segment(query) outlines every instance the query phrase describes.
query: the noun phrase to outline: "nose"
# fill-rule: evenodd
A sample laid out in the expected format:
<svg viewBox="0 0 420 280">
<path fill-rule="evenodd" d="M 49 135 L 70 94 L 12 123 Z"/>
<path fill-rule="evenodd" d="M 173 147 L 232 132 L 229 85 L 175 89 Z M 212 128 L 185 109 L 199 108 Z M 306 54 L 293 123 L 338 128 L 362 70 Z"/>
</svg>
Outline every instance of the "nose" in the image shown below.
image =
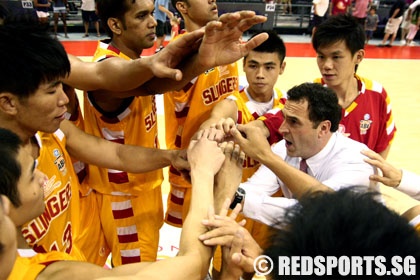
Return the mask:
<svg viewBox="0 0 420 280">
<path fill-rule="evenodd" d="M 149 25 L 153 27 L 156 27 L 157 26 L 157 22 L 154 16 L 152 14 L 151 18 L 150 23 Z"/>
<path fill-rule="evenodd" d="M 264 73 L 264 71 L 263 67 L 259 67 L 257 71 L 257 78 L 260 79 L 264 78 L 263 71 Z"/>
<path fill-rule="evenodd" d="M 64 91 L 62 86 L 61 86 L 57 89 L 59 92 L 59 96 L 58 105 L 61 106 L 59 107 L 64 106 L 69 103 L 69 99 L 67 95 Z"/>
<path fill-rule="evenodd" d="M 284 119 L 278 130 L 281 135 L 282 133 L 282 135 L 288 132 L 288 127 L 285 120 Z"/>
<path fill-rule="evenodd" d="M 333 65 L 333 60 L 329 58 L 326 58 L 323 62 L 323 66 L 322 64 L 323 69 L 332 69 Z"/>
</svg>

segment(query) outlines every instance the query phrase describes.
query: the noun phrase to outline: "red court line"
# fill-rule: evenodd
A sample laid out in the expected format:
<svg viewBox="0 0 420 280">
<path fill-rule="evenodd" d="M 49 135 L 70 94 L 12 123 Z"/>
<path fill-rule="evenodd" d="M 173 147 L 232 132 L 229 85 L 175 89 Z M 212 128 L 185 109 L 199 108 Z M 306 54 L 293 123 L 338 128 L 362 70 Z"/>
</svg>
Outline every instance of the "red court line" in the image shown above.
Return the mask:
<svg viewBox="0 0 420 280">
<path fill-rule="evenodd" d="M 367 45 L 365 48 L 365 58 L 399 59 L 420 59 L 420 46 L 409 47 L 407 46 L 394 46 L 391 48 L 380 48 L 374 45 Z M 92 56 L 97 48 L 97 41 L 61 41 L 68 53 L 78 56 Z M 315 54 L 310 43 L 285 43 L 286 47 L 286 57 L 315 57 Z M 154 53 L 154 47 L 149 49 L 144 50 L 142 54 L 144 56 L 150 55 Z"/>
</svg>

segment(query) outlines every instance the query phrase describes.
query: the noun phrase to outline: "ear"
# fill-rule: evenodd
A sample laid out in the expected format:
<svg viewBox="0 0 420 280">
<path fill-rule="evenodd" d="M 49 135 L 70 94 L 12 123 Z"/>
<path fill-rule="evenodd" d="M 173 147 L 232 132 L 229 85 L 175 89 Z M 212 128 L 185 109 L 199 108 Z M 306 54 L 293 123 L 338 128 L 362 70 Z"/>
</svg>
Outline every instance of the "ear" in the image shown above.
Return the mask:
<svg viewBox="0 0 420 280">
<path fill-rule="evenodd" d="M 280 66 L 279 76 L 280 74 L 281 76 L 284 72 L 286 66 L 286 62 L 284 60 Z"/>
<path fill-rule="evenodd" d="M 110 29 L 114 34 L 119 35 L 122 33 L 122 24 L 119 19 L 110 17 L 112 18 L 108 18 L 107 23 L 107 24 Z"/>
<path fill-rule="evenodd" d="M 356 64 L 360 64 L 360 63 L 363 59 L 365 54 L 365 50 L 363 49 L 358 50 L 355 54 Z"/>
<path fill-rule="evenodd" d="M 11 115 L 13 115 L 17 114 L 17 102 L 18 104 L 17 98 L 16 96 L 12 94 L 7 92 L 2 92 L 4 93 L 0 93 L 0 110 L 5 113 Z"/>
<path fill-rule="evenodd" d="M 319 136 L 321 137 L 325 136 L 325 135 L 330 133 L 331 126 L 331 122 L 328 120 L 324 120 L 326 121 L 322 121 L 319 125 Z"/>
<path fill-rule="evenodd" d="M 187 12 L 187 4 L 185 2 L 179 1 L 176 4 L 176 9 L 182 14 L 186 14 Z"/>
</svg>

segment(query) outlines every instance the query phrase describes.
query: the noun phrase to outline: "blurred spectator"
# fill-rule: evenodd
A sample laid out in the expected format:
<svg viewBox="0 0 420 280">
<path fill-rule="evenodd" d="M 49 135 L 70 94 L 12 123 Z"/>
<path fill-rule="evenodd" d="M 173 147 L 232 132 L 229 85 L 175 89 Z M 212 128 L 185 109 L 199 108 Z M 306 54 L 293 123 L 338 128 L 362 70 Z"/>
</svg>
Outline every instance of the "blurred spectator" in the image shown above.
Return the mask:
<svg viewBox="0 0 420 280">
<path fill-rule="evenodd" d="M 372 0 L 355 0 L 355 4 L 353 9 L 352 14 L 362 26 L 365 26 L 365 22 L 367 15 L 367 14 L 370 9 L 372 5 Z"/>
<path fill-rule="evenodd" d="M 351 10 L 351 6 L 352 2 L 351 0 L 331 0 L 331 2 L 329 8 L 329 15 L 348 14 L 349 14 Z"/>
<path fill-rule="evenodd" d="M 392 45 L 397 35 L 398 30 L 402 20 L 405 7 L 405 1 L 403 0 L 397 0 L 393 5 L 390 10 L 389 14 L 389 18 L 385 27 L 385 33 L 382 42 L 377 46 L 380 47 L 392 47 Z M 387 45 L 386 43 L 390 37 L 390 41 Z"/>
<path fill-rule="evenodd" d="M 55 0 L 54 3 L 53 9 L 54 27 L 54 31 L 55 37 L 57 37 L 58 23 L 59 18 L 60 16 L 63 23 L 63 27 L 64 33 L 65 38 L 69 38 L 67 34 L 67 24 L 66 20 L 67 10 L 68 10 L 67 5 L 68 5 L 67 0 Z"/>
<path fill-rule="evenodd" d="M 323 22 L 326 18 L 326 13 L 328 9 L 329 4 L 329 0 L 313 0 L 312 3 L 313 4 L 311 10 L 311 17 L 309 25 L 309 30 L 312 34 L 313 35 L 315 31 L 317 26 Z"/>
<path fill-rule="evenodd" d="M 292 14 L 292 1 L 290 0 L 281 0 L 282 9 L 282 13 L 285 14 Z"/>
<path fill-rule="evenodd" d="M 48 27 L 49 21 L 49 8 L 51 5 L 52 4 L 48 1 L 50 0 L 35 0 L 33 1 L 34 7 L 35 7 L 39 22 L 44 26 Z"/>
<path fill-rule="evenodd" d="M 378 28 L 377 27 L 379 21 L 379 17 L 376 12 L 376 7 L 371 7 L 367 16 L 364 27 L 365 27 L 366 37 L 366 45 L 373 36 L 374 31 Z"/>
<path fill-rule="evenodd" d="M 171 21 L 173 17 L 174 19 L 174 14 L 168 9 L 169 1 L 170 0 L 155 0 L 155 18 L 157 22 L 156 31 L 156 52 L 160 51 L 163 47 L 164 39 L 166 32 L 165 24 L 166 22 L 166 17 L 168 17 Z"/>
<path fill-rule="evenodd" d="M 177 17 L 178 16 L 173 16 L 170 22 L 171 26 L 171 39 L 175 38 L 179 33 L 181 21 L 181 18 Z"/>
<path fill-rule="evenodd" d="M 410 22 L 409 27 L 409 31 L 406 38 L 406 45 L 411 46 L 415 45 L 414 44 L 413 39 L 414 39 L 420 26 L 420 0 L 417 0 L 409 6 L 407 17 L 408 17 Z"/>
<path fill-rule="evenodd" d="M 84 37 L 88 37 L 89 35 L 89 26 L 91 22 L 93 22 L 97 33 L 97 37 L 101 37 L 99 26 L 99 19 L 97 15 L 96 9 L 96 5 L 95 0 L 82 0 L 81 10 L 82 12 L 82 16 L 85 32 L 86 33 L 82 36 Z"/>
</svg>

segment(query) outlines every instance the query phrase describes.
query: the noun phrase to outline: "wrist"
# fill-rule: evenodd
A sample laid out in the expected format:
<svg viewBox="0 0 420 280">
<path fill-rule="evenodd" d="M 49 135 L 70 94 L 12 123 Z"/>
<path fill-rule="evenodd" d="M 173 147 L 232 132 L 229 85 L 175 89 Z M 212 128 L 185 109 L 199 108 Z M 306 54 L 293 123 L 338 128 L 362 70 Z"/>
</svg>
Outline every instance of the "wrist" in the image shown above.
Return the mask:
<svg viewBox="0 0 420 280">
<path fill-rule="evenodd" d="M 244 189 L 240 187 L 239 187 L 235 193 L 234 197 L 231 204 L 230 205 L 230 209 L 232 209 L 233 210 L 236 206 L 237 204 L 241 204 L 243 210 L 243 204 L 245 199 L 246 193 Z"/>
<path fill-rule="evenodd" d="M 396 181 L 394 188 L 398 188 L 400 186 L 402 178 L 403 172 L 402 168 L 401 170 L 400 168 L 398 175 L 399 175 Z"/>
</svg>

